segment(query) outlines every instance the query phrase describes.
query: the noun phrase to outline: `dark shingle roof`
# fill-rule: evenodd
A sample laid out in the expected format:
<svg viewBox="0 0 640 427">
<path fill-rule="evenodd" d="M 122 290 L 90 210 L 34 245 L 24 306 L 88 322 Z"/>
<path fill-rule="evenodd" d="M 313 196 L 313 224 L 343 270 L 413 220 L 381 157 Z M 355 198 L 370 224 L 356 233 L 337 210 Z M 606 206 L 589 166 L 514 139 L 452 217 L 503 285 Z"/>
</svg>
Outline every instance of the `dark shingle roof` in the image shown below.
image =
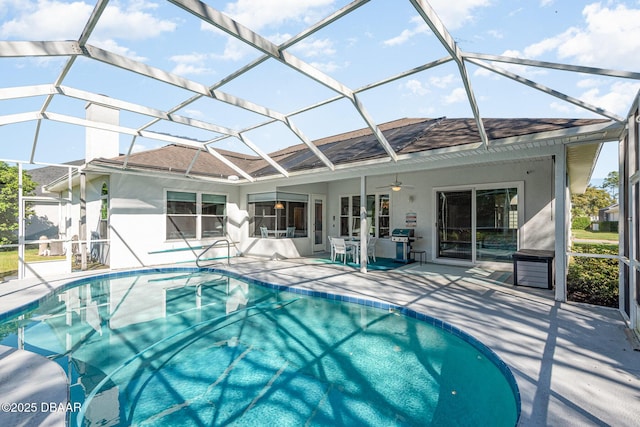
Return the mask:
<svg viewBox="0 0 640 427">
<path fill-rule="evenodd" d="M 397 154 L 407 154 L 482 142 L 475 119 L 449 119 L 445 118 L 431 119 L 408 119 L 404 118 L 380 125 L 380 129 L 389 143 Z M 386 157 L 387 153 L 369 128 L 365 128 L 317 140 L 313 142 L 331 162 L 338 165 Z M 530 118 L 496 119 L 491 118 L 482 120 L 489 140 L 495 140 L 561 130 L 583 126 L 611 122 L 606 119 L 576 119 Z M 173 173 L 185 174 L 199 149 L 175 145 L 169 145 L 161 148 L 132 154 L 128 160 L 127 167 L 134 169 L 155 170 Z M 287 171 L 298 171 L 324 167 L 323 163 L 308 148 L 305 144 L 299 144 L 268 154 Z M 261 157 L 219 149 L 215 150 L 243 170 L 255 177 L 266 176 L 279 173 Z M 207 152 L 201 151 L 190 171 L 191 175 L 226 178 L 230 175 L 237 175 L 237 172 Z M 99 159 L 91 163 L 121 166 L 125 160 L 125 155 L 112 159 Z"/>
</svg>

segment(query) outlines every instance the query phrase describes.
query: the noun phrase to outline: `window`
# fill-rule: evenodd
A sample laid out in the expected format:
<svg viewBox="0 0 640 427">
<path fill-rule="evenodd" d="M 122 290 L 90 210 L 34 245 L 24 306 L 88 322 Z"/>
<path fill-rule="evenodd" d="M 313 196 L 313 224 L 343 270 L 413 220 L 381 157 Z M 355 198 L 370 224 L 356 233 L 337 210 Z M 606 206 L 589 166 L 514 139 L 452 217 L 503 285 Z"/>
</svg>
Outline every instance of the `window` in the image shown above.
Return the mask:
<svg viewBox="0 0 640 427">
<path fill-rule="evenodd" d="M 108 185 L 104 182 L 101 188 L 101 197 L 100 218 L 98 232 L 101 238 L 108 238 L 108 226 L 109 204 L 109 196 Z"/>
<path fill-rule="evenodd" d="M 389 194 L 379 194 L 375 195 L 366 195 L 366 203 L 368 230 L 368 234 L 377 237 L 388 237 L 390 232 L 390 199 Z M 342 196 L 340 199 L 340 235 L 345 236 L 353 236 L 355 237 L 360 235 L 360 196 Z"/>
<path fill-rule="evenodd" d="M 248 209 L 250 217 L 250 222 L 249 237 L 263 237 L 263 230 L 269 238 L 291 238 L 308 237 L 308 195 L 302 194 L 279 192 L 271 192 L 267 193 L 251 194 L 248 197 Z"/>
<path fill-rule="evenodd" d="M 224 236 L 226 231 L 226 196 L 199 193 L 172 191 L 167 191 L 166 206 L 166 240 L 176 239 L 201 238 Z"/>
</svg>

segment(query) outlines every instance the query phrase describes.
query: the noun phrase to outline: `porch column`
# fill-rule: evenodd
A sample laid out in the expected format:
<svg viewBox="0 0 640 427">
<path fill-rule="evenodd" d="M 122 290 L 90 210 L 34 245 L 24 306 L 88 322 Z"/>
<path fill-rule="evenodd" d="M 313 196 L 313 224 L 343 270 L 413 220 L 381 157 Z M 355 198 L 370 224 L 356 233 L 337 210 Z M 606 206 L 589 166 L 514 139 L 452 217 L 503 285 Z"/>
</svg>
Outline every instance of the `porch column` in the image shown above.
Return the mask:
<svg viewBox="0 0 640 427">
<path fill-rule="evenodd" d="M 360 255 L 360 270 L 363 274 L 367 272 L 367 238 L 368 234 L 367 211 L 366 188 L 366 176 L 361 176 L 360 201 Z"/>
<path fill-rule="evenodd" d="M 83 171 L 80 174 L 80 201 L 79 236 L 80 243 L 81 263 L 81 270 L 84 271 L 87 269 L 87 235 L 86 212 L 86 175 Z"/>
<path fill-rule="evenodd" d="M 567 245 L 570 219 L 568 213 L 567 205 L 570 200 L 568 197 L 568 190 L 566 160 L 566 147 L 562 146 L 558 153 L 554 156 L 555 196 L 555 209 L 554 207 L 555 222 L 555 300 L 559 301 L 566 302 Z"/>
<path fill-rule="evenodd" d="M 25 213 L 23 195 L 23 172 L 22 163 L 18 163 L 18 279 L 23 279 L 25 275 L 25 224 Z"/>
</svg>

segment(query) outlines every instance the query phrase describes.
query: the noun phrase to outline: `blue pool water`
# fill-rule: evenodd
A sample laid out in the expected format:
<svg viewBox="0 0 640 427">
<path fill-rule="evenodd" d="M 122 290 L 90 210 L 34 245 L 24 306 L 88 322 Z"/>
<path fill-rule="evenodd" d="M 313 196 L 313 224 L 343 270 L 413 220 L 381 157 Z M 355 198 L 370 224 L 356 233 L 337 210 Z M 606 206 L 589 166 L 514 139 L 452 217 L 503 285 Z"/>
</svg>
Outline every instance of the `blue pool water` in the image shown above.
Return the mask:
<svg viewBox="0 0 640 427">
<path fill-rule="evenodd" d="M 199 272 L 175 269 L 168 271 L 121 273 L 80 281 L 54 294 L 16 317 L 0 322 L 1 344 L 16 346 L 22 335 L 24 348 L 55 360 L 71 375 L 70 399 L 83 404 L 81 412 L 71 413 L 71 425 L 266 425 L 289 426 L 317 425 L 514 426 L 519 416 L 518 390 L 510 371 L 493 352 L 463 332 L 428 316 L 389 305 L 325 294 L 313 297 L 309 292 L 248 281 L 215 272 Z"/>
</svg>

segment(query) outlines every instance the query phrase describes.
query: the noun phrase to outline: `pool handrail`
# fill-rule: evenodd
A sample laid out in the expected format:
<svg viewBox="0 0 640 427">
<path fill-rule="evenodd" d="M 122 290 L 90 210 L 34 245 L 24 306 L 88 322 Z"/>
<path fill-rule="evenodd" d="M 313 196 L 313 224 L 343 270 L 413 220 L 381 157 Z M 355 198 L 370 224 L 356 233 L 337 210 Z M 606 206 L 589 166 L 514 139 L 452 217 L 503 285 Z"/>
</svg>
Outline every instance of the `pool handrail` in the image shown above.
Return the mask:
<svg viewBox="0 0 640 427">
<path fill-rule="evenodd" d="M 200 264 L 200 258 L 210 249 L 214 247 L 219 243 L 223 242 L 226 244 L 227 250 L 227 265 L 230 265 L 230 242 L 226 239 L 220 239 L 215 241 L 211 244 L 212 245 L 207 246 L 198 256 L 196 259 L 196 264 L 199 268 L 203 268 Z"/>
</svg>

